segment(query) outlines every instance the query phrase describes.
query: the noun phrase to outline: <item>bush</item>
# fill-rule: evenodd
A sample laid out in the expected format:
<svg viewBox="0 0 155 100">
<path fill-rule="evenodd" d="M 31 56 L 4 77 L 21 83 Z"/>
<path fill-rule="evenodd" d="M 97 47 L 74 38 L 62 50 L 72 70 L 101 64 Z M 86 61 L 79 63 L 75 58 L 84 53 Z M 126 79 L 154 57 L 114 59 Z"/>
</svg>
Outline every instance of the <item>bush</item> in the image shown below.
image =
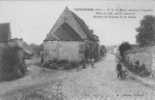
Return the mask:
<svg viewBox="0 0 155 100">
<path fill-rule="evenodd" d="M 1 81 L 5 81 L 5 80 L 7 81 L 15 79 L 21 77 L 24 73 L 24 64 L 22 64 L 20 58 L 18 54 L 18 51 L 21 49 L 17 47 L 12 47 L 8 46 L 4 48 L 3 48 L 1 56 L 1 60 L 0 73 L 0 79 Z"/>
<path fill-rule="evenodd" d="M 123 42 L 119 47 L 119 50 L 121 58 L 124 58 L 124 54 L 127 50 L 131 49 L 131 45 L 127 42 Z"/>
<path fill-rule="evenodd" d="M 51 61 L 52 60 L 50 60 L 42 65 L 44 66 L 42 67 L 53 69 L 62 69 L 60 68 L 65 69 L 70 69 L 75 68 L 79 66 L 79 63 L 75 62 L 70 62 L 66 60 L 60 60 L 60 61 L 55 59 Z"/>
<path fill-rule="evenodd" d="M 31 44 L 30 47 L 33 53 L 33 55 L 38 56 L 40 56 L 41 52 L 42 50 L 43 52 L 43 45 L 41 44 L 42 45 Z"/>
<path fill-rule="evenodd" d="M 2 61 L 5 66 L 6 67 L 2 67 L 2 70 L 6 72 L 13 72 L 11 71 L 15 70 L 15 68 L 11 66 L 15 66 L 18 62 L 19 61 L 17 52 L 18 48 L 14 47 L 15 48 L 9 47 L 6 48 L 4 48 L 2 56 Z"/>
</svg>

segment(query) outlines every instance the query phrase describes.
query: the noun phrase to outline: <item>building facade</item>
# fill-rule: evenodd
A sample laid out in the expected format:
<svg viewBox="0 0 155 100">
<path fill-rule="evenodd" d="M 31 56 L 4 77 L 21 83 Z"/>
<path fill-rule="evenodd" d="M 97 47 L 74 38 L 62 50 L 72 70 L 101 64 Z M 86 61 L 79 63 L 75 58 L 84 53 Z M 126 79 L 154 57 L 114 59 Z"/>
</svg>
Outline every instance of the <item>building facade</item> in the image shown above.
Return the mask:
<svg viewBox="0 0 155 100">
<path fill-rule="evenodd" d="M 45 62 L 56 59 L 59 60 L 67 60 L 73 62 L 79 62 L 83 61 L 86 57 L 85 51 L 87 47 L 91 48 L 89 49 L 89 53 L 91 49 L 92 50 L 91 53 L 98 51 L 98 38 L 95 34 L 94 35 L 92 30 L 90 30 L 83 20 L 70 10 L 67 7 L 60 16 L 53 27 L 47 35 L 45 40 L 44 41 L 43 45 L 44 49 L 43 56 Z"/>
</svg>

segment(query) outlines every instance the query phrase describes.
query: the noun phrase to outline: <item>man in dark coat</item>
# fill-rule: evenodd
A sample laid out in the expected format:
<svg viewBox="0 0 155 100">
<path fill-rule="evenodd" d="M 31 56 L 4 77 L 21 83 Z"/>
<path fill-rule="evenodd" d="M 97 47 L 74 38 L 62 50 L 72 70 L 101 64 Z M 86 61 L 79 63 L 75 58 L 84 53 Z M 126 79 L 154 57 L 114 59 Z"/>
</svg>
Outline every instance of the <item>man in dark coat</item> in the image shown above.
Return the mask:
<svg viewBox="0 0 155 100">
<path fill-rule="evenodd" d="M 117 78 L 121 78 L 122 76 L 122 66 L 119 62 L 117 65 L 116 71 L 117 69 Z"/>
</svg>

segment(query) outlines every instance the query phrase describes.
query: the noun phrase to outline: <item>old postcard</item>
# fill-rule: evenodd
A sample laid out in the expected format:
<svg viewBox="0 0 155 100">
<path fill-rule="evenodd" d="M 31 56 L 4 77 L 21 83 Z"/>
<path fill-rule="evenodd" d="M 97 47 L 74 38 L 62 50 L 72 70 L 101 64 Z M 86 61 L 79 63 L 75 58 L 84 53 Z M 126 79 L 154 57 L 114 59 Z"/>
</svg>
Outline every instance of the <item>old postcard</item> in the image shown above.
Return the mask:
<svg viewBox="0 0 155 100">
<path fill-rule="evenodd" d="M 155 0 L 0 0 L 0 100 L 154 100 L 155 98 Z"/>
</svg>

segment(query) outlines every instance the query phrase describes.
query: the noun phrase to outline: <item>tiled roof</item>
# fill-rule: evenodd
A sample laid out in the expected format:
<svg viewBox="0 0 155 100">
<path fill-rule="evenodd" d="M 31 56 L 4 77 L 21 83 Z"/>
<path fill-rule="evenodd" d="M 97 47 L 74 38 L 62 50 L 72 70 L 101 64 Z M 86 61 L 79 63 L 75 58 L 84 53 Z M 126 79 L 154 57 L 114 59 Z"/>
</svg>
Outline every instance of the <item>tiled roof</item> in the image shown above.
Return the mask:
<svg viewBox="0 0 155 100">
<path fill-rule="evenodd" d="M 74 41 L 79 40 L 85 40 L 85 39 L 94 41 L 98 41 L 98 37 L 92 33 L 92 32 L 88 27 L 83 20 L 74 13 L 67 8 L 66 8 L 59 18 L 58 19 L 53 27 L 47 36 L 45 40 L 76 40 Z M 61 27 L 64 25 L 65 23 L 67 27 L 68 25 L 68 29 L 60 28 Z M 62 35 L 57 35 L 60 34 Z M 76 36 L 77 38 L 74 37 Z"/>
</svg>

